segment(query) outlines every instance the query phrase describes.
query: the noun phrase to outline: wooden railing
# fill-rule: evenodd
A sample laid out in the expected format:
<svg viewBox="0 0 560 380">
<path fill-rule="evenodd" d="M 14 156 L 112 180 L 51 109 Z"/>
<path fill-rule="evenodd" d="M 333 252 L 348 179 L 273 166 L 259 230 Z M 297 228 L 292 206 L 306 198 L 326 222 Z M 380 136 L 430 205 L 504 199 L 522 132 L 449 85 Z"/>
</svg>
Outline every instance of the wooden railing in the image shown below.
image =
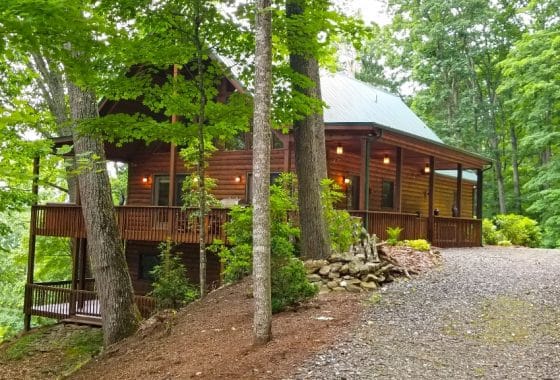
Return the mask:
<svg viewBox="0 0 560 380">
<path fill-rule="evenodd" d="M 352 216 L 361 217 L 364 222 L 364 225 L 367 219 L 368 231 L 371 234 L 375 233 L 377 237 L 385 240 L 387 237 L 387 228 L 399 227 L 403 229 L 399 238 L 408 240 L 426 238 L 427 236 L 427 217 L 420 217 L 415 214 L 377 211 L 349 211 Z"/>
<path fill-rule="evenodd" d="M 388 227 L 400 227 L 404 229 L 399 237 L 403 240 L 424 239 L 428 239 L 428 228 L 429 218 L 425 217 L 419 217 L 415 214 L 400 213 L 376 211 L 349 211 L 351 215 L 359 217 L 368 222 L 368 231 L 370 234 L 374 233 L 383 240 L 387 238 L 386 231 Z M 438 217 L 434 217 L 434 235 L 432 241 L 433 245 L 439 247 L 460 247 L 481 246 L 482 225 L 480 220 L 467 218 Z"/>
<path fill-rule="evenodd" d="M 468 247 L 481 246 L 482 240 L 482 223 L 480 219 L 463 218 L 441 217 L 434 217 L 434 232 L 433 245 L 441 247 Z"/>
<path fill-rule="evenodd" d="M 24 311 L 27 314 L 57 319 L 59 320 L 71 318 L 100 318 L 101 316 L 98 296 L 96 292 L 92 290 L 81 290 L 71 289 L 71 281 L 69 281 L 27 284 L 25 289 L 26 293 Z M 135 295 L 134 299 L 143 318 L 147 318 L 155 311 L 155 300 L 151 297 Z M 93 279 L 87 282 L 93 287 Z"/>
<path fill-rule="evenodd" d="M 173 241 L 180 243 L 199 243 L 199 219 L 197 209 L 183 209 L 179 207 L 139 206 L 122 206 L 115 207 L 119 231 L 122 239 L 129 240 L 156 241 L 163 241 L 169 238 Z M 32 232 L 37 235 L 82 238 L 86 237 L 85 227 L 80 206 L 64 204 L 34 205 L 31 210 L 35 215 L 35 224 L 32 228 Z M 206 235 L 206 243 L 211 243 L 216 239 L 225 240 L 225 233 L 223 225 L 228 219 L 228 209 L 221 209 L 215 208 L 205 217 Z"/>
</svg>

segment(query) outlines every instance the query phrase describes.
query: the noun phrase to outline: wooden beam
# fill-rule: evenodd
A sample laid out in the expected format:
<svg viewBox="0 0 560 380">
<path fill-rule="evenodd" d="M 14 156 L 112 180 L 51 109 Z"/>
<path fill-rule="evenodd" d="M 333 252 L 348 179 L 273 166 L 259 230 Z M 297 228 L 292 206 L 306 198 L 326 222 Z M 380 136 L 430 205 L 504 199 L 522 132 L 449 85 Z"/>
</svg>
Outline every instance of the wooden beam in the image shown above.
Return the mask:
<svg viewBox="0 0 560 380">
<path fill-rule="evenodd" d="M 463 171 L 462 164 L 458 163 L 457 166 L 457 175 L 456 196 L 456 201 L 455 206 L 457 210 L 457 217 L 461 217 L 462 213 L 462 181 Z"/>
<path fill-rule="evenodd" d="M 430 170 L 429 177 L 429 186 L 428 190 L 429 194 L 428 205 L 428 240 L 433 243 L 434 235 L 434 200 L 435 178 L 435 160 L 434 156 L 429 156 L 429 166 Z"/>
<path fill-rule="evenodd" d="M 483 215 L 483 170 L 479 169 L 477 171 L 477 175 L 476 208 L 476 215 L 477 219 L 482 219 Z"/>
<path fill-rule="evenodd" d="M 402 148 L 398 147 L 396 149 L 396 164 L 395 184 L 394 191 L 394 207 L 396 212 L 401 212 L 402 208 L 402 180 L 403 158 L 403 152 Z"/>
</svg>

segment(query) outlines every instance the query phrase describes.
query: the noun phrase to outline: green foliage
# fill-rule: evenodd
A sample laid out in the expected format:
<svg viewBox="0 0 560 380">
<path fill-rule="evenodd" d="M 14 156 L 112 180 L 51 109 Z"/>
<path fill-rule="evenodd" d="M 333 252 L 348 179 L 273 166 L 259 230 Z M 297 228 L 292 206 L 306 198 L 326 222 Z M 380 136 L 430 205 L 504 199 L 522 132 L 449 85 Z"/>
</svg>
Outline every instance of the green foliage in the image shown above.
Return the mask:
<svg viewBox="0 0 560 380">
<path fill-rule="evenodd" d="M 490 219 L 484 218 L 482 221 L 482 233 L 483 243 L 489 245 L 496 245 L 499 241 L 503 239 L 503 235 L 498 231 L 496 226 Z"/>
<path fill-rule="evenodd" d="M 411 248 L 418 251 L 422 251 L 426 252 L 430 250 L 431 246 L 429 242 L 428 242 L 424 239 L 417 239 L 415 240 L 405 240 L 403 241 L 403 245 Z"/>
<path fill-rule="evenodd" d="M 295 241 L 299 236 L 299 229 L 294 227 L 290 218 L 296 209 L 297 200 L 293 195 L 294 175 L 283 173 L 271 188 L 270 202 L 271 206 L 271 245 L 272 297 L 273 311 L 277 312 L 295 303 L 300 302 L 314 295 L 318 290 L 307 281 L 305 270 L 301 261 L 295 257 L 297 253 Z M 252 269 L 252 207 L 235 206 L 230 213 L 231 221 L 225 225 L 231 247 L 221 246 L 212 248 L 217 251 L 224 266 L 224 277 L 227 282 L 235 281 L 246 275 L 250 274 Z"/>
<path fill-rule="evenodd" d="M 357 242 L 357 236 L 353 233 L 355 226 L 355 222 L 351 215 L 345 210 L 334 209 L 334 205 L 338 203 L 344 198 L 344 194 L 340 190 L 342 189 L 332 179 L 323 179 L 321 183 L 323 208 L 328 227 L 332 250 L 340 253 L 348 251 L 351 245 Z"/>
<path fill-rule="evenodd" d="M 403 228 L 399 227 L 388 227 L 386 231 L 387 233 L 387 241 L 386 239 L 387 244 L 392 245 L 396 245 L 399 241 L 400 235 L 403 230 Z"/>
<path fill-rule="evenodd" d="M 507 247 L 512 246 L 512 242 L 508 240 L 499 240 L 497 244 L 498 246 L 502 246 Z"/>
<path fill-rule="evenodd" d="M 536 247 L 540 246 L 542 238 L 541 230 L 536 221 L 522 215 L 510 214 L 505 215 L 497 215 L 494 219 L 494 223 L 497 227 L 497 230 L 504 236 L 504 240 L 509 240 L 512 244 L 531 247 Z"/>
<path fill-rule="evenodd" d="M 197 288 L 190 284 L 186 276 L 186 270 L 184 265 L 178 252 L 172 252 L 172 245 L 169 240 L 160 244 L 161 255 L 160 253 L 160 263 L 150 272 L 154 278 L 153 289 L 150 293 L 150 296 L 155 297 L 157 308 L 161 310 L 170 308 L 177 309 L 196 299 L 198 294 Z"/>
</svg>

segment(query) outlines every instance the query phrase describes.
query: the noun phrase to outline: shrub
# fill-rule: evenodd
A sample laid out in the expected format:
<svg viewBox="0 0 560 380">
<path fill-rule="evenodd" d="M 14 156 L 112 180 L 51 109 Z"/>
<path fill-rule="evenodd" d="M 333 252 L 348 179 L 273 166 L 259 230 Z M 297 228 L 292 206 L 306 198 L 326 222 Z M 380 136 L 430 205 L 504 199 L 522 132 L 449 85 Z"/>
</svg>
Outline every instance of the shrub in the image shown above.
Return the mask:
<svg viewBox="0 0 560 380">
<path fill-rule="evenodd" d="M 415 240 L 406 240 L 404 241 L 404 245 L 409 247 L 417 251 L 429 251 L 431 247 L 429 243 L 424 239 L 419 239 Z"/>
<path fill-rule="evenodd" d="M 172 253 L 172 245 L 169 240 L 160 244 L 160 263 L 150 272 L 154 279 L 153 284 L 153 290 L 148 294 L 156 299 L 156 306 L 159 310 L 171 308 L 178 308 L 192 301 L 198 297 L 198 291 L 196 287 L 189 283 L 186 274 L 186 270 L 181 260 L 179 252 Z"/>
<path fill-rule="evenodd" d="M 308 282 L 303 264 L 296 256 L 297 251 L 296 240 L 299 236 L 299 229 L 292 224 L 290 216 L 296 209 L 297 200 L 293 195 L 292 189 L 293 183 L 293 174 L 282 174 L 277 182 L 271 186 L 270 204 L 271 208 L 271 287 L 273 312 L 278 312 L 295 303 L 300 302 L 312 296 L 317 292 L 316 288 Z M 230 213 L 231 221 L 225 225 L 231 247 L 222 246 L 212 248 L 217 251 L 224 266 L 224 277 L 227 282 L 233 282 L 252 272 L 252 207 L 233 207 Z"/>
<path fill-rule="evenodd" d="M 511 241 L 507 240 L 502 240 L 498 241 L 497 245 L 499 246 L 503 246 L 507 247 L 512 246 L 512 245 Z"/>
<path fill-rule="evenodd" d="M 509 240 L 511 244 L 532 247 L 536 247 L 540 246 L 542 238 L 542 234 L 537 222 L 527 217 L 521 215 L 511 214 L 503 215 L 497 215 L 494 219 L 494 223 L 497 227 L 497 230 L 505 237 L 500 240 Z"/>
<path fill-rule="evenodd" d="M 388 236 L 386 242 L 389 245 L 395 245 L 399 242 L 400 235 L 403 230 L 403 228 L 399 227 L 388 227 L 386 231 Z"/>
<path fill-rule="evenodd" d="M 493 224 L 491 220 L 484 218 L 482 221 L 482 236 L 484 245 L 485 244 L 491 245 L 495 245 L 504 237 L 497 231 L 497 227 Z"/>
<path fill-rule="evenodd" d="M 341 190 L 340 186 L 330 179 L 323 179 L 321 183 L 321 197 L 326 220 L 327 222 L 330 241 L 332 250 L 339 253 L 346 252 L 350 249 L 351 245 L 358 241 L 354 232 L 355 228 L 355 222 L 352 216 L 345 210 L 334 209 L 334 205 L 338 203 L 345 197 Z"/>
</svg>

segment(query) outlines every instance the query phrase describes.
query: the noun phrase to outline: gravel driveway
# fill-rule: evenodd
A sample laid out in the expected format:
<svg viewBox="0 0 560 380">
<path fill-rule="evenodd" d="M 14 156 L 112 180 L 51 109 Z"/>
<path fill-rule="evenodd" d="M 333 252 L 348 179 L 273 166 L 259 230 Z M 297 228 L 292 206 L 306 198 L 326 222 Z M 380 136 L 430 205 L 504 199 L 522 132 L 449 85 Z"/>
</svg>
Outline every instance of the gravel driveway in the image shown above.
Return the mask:
<svg viewBox="0 0 560 380">
<path fill-rule="evenodd" d="M 338 344 L 312 358 L 293 377 L 300 379 L 560 379 L 560 250 L 505 248 L 446 249 L 443 253 L 444 263 L 441 268 L 411 281 L 397 282 L 385 288 L 370 300 L 372 304 L 365 312 L 360 325 L 350 337 L 342 337 Z"/>
</svg>

